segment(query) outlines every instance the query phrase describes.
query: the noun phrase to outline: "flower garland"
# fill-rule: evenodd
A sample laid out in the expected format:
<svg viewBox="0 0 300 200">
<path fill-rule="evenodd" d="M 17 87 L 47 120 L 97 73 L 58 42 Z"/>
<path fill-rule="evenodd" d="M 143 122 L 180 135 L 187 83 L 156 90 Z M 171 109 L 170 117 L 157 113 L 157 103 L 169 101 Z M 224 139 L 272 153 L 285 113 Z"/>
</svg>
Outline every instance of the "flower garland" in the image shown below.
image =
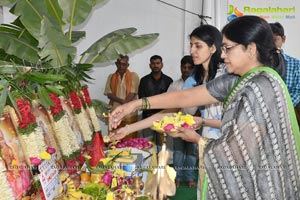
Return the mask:
<svg viewBox="0 0 300 200">
<path fill-rule="evenodd" d="M 94 131 L 97 132 L 101 131 L 101 127 L 97 117 L 96 112 L 94 108 L 95 107 L 87 107 L 87 111 L 90 117 L 92 124 L 94 128 Z"/>
<path fill-rule="evenodd" d="M 71 128 L 71 126 L 66 115 L 62 105 L 61 100 L 58 95 L 54 94 L 49 94 L 49 95 L 53 102 L 54 106 L 50 106 L 50 113 L 52 117 L 53 121 L 53 127 L 55 136 L 60 147 L 62 152 L 62 154 L 65 159 L 70 157 L 71 156 L 75 156 L 76 152 L 80 152 L 80 146 L 76 137 L 76 136 Z"/>
<path fill-rule="evenodd" d="M 6 199 L 15 199 L 13 190 L 12 189 L 9 185 L 8 181 L 7 180 L 5 170 L 6 172 L 6 168 L 3 160 L 1 158 L 0 163 L 0 190 L 1 198 Z"/>
<path fill-rule="evenodd" d="M 55 106 L 50 106 L 51 115 L 53 116 L 54 121 L 59 121 L 57 120 L 61 119 L 64 114 L 64 111 L 62 106 L 61 101 L 58 95 L 54 94 L 49 94 L 49 96 L 51 99 L 54 105 Z"/>
<path fill-rule="evenodd" d="M 46 148 L 45 140 L 44 139 L 43 132 L 41 128 L 37 126 L 36 119 L 31 109 L 31 105 L 27 99 L 22 99 L 18 98 L 17 100 L 16 98 L 16 104 L 20 112 L 21 116 L 21 118 L 17 115 L 15 110 L 12 110 L 11 114 L 13 119 L 18 121 L 18 133 L 21 135 L 19 136 L 22 147 L 27 159 L 28 164 L 29 162 L 31 157 L 38 157 L 40 156 L 40 152 L 44 151 Z"/>
<path fill-rule="evenodd" d="M 89 115 L 92 122 L 93 128 L 94 126 L 94 131 L 96 132 L 101 131 L 100 123 L 99 122 L 97 117 L 96 112 L 93 106 L 92 105 L 92 101 L 89 94 L 88 88 L 86 85 L 82 90 L 83 95 L 85 103 L 87 104 L 87 111 Z"/>
<path fill-rule="evenodd" d="M 82 90 L 82 91 L 84 98 L 85 101 L 88 106 L 92 106 L 92 101 L 89 94 L 88 88 L 86 85 Z"/>
<path fill-rule="evenodd" d="M 64 159 L 66 159 L 70 157 L 75 156 L 76 152 L 80 152 L 80 146 L 76 137 L 76 136 L 72 130 L 69 122 L 66 115 L 63 115 L 60 120 L 56 121 L 55 120 L 53 124 L 55 136 L 58 142 L 62 152 Z"/>
<path fill-rule="evenodd" d="M 90 127 L 89 124 L 90 123 L 86 120 L 88 120 L 84 112 L 82 112 L 78 114 L 75 114 L 75 117 L 77 121 L 79 126 L 82 133 L 82 135 L 84 142 L 90 142 L 92 140 L 92 136 L 93 132 Z"/>
<path fill-rule="evenodd" d="M 19 127 L 18 126 L 19 133 L 24 134 L 29 134 L 37 127 L 36 120 L 36 119 L 31 110 L 31 106 L 29 101 L 25 97 L 25 99 L 18 98 L 17 100 L 16 98 L 16 104 L 19 110 L 21 116 L 17 116 Z"/>
<path fill-rule="evenodd" d="M 83 109 L 84 107 L 84 105 L 81 99 L 77 93 L 73 92 L 72 91 L 69 95 L 75 115 L 75 119 L 76 119 L 80 128 L 83 139 L 84 142 L 87 143 L 91 141 L 92 137 L 93 131 L 90 126 L 89 121 L 89 117 L 88 117 L 85 109 Z"/>
<path fill-rule="evenodd" d="M 32 157 L 40 157 L 40 152 L 44 151 L 46 148 L 46 143 L 45 145 L 42 129 L 39 127 L 37 127 L 31 134 L 23 135 L 20 136 L 23 149 L 27 157 L 28 158 L 30 159 Z"/>
<path fill-rule="evenodd" d="M 81 113 L 82 106 L 80 100 L 80 99 L 77 94 L 78 93 L 73 92 L 72 91 L 69 95 L 73 108 L 74 112 L 77 114 Z"/>
</svg>

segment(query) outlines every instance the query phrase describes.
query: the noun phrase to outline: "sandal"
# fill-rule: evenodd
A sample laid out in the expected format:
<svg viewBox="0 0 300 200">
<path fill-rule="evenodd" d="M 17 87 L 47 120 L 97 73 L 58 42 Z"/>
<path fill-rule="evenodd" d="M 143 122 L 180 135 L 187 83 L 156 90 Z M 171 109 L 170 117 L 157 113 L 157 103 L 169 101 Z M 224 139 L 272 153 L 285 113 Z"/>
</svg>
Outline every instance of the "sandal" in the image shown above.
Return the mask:
<svg viewBox="0 0 300 200">
<path fill-rule="evenodd" d="M 195 182 L 192 180 L 191 180 L 187 182 L 188 187 L 193 188 L 191 187 L 196 187 L 196 182 Z"/>
</svg>

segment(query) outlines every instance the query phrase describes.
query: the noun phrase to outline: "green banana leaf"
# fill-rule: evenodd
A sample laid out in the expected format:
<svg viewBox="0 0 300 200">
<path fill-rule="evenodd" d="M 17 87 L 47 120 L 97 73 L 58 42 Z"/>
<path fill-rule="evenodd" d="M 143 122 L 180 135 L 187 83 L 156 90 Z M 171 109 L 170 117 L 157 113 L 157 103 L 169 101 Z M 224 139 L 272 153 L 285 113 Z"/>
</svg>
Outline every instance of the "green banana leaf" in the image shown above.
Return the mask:
<svg viewBox="0 0 300 200">
<path fill-rule="evenodd" d="M 71 36 L 72 34 L 71 42 L 74 43 L 78 41 L 86 36 L 86 32 L 84 31 L 72 31 Z M 65 35 L 69 35 L 68 31 Z"/>
<path fill-rule="evenodd" d="M 148 34 L 136 36 L 132 36 L 130 35 L 113 42 L 106 46 L 106 48 L 98 54 L 95 57 L 88 61 L 90 63 L 105 63 L 114 60 L 118 58 L 119 54 L 128 54 L 138 49 L 142 48 L 151 43 L 160 35 L 156 33 L 152 33 L 154 34 Z"/>
<path fill-rule="evenodd" d="M 22 38 L 18 37 L 16 27 L 11 26 L 7 26 L 2 24 L 1 26 L 0 24 L 0 48 L 4 50 L 7 56 L 12 55 L 17 57 L 22 60 L 25 60 L 32 63 L 36 63 L 39 61 L 38 50 L 36 46 L 32 46 L 32 44 L 28 43 L 28 41 Z M 1 57 L 1 61 L 2 59 L 6 57 Z"/>
<path fill-rule="evenodd" d="M 109 1 L 107 0 L 94 0 L 94 6 L 97 5 L 103 4 L 104 3 Z"/>
<path fill-rule="evenodd" d="M 17 0 L 0 0 L 0 4 L 3 6 L 9 6 L 15 3 Z"/>
<path fill-rule="evenodd" d="M 40 42 L 39 46 L 42 50 L 38 53 L 42 59 L 46 59 L 53 67 L 59 67 L 64 66 L 69 64 L 69 57 L 70 55 L 72 59 L 72 61 L 75 56 L 76 52 L 76 48 L 72 46 L 72 45 L 71 41 L 67 39 L 64 35 L 56 29 L 56 27 L 52 25 L 46 17 L 42 22 L 41 33 L 40 39 L 39 42 Z"/>
<path fill-rule="evenodd" d="M 0 87 L 1 94 L 0 101 L 0 112 L 2 113 L 3 110 L 6 104 L 7 97 L 8 93 L 8 88 L 9 84 L 6 80 L 2 80 L 1 79 L 0 84 L 1 89 Z"/>
<path fill-rule="evenodd" d="M 59 0 L 60 7 L 62 8 L 63 12 L 63 19 L 71 25 L 69 26 L 75 26 L 79 25 L 85 21 L 90 14 L 92 10 L 95 3 L 94 0 L 71 0 L 73 1 L 67 0 Z"/>
<path fill-rule="evenodd" d="M 45 16 L 46 17 L 50 20 L 51 20 L 51 23 L 56 24 L 56 26 L 61 28 L 64 24 L 62 20 L 62 11 L 58 4 L 57 0 L 45 0 L 31 1 L 19 0 L 15 5 L 10 11 L 12 13 L 17 16 L 20 16 L 20 20 L 22 23 L 26 28 L 31 35 L 37 39 L 39 39 L 41 27 L 41 22 Z M 63 32 L 63 29 L 59 31 Z"/>
<path fill-rule="evenodd" d="M 121 38 L 127 36 L 125 35 L 130 35 L 136 31 L 138 29 L 130 27 L 132 28 L 126 28 L 117 30 L 105 35 L 105 36 L 101 38 L 91 45 L 86 51 L 81 54 L 81 59 L 84 63 L 85 62 L 89 63 L 88 60 L 91 60 L 101 51 L 108 45 L 112 42 L 117 40 Z"/>
</svg>

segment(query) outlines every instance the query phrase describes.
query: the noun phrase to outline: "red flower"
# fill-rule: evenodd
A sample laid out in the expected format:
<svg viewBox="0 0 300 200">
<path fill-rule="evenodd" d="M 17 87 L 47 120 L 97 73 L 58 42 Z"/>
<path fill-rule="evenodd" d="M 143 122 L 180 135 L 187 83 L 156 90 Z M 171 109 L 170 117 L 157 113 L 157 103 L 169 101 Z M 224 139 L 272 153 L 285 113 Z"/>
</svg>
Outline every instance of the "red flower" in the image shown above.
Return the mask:
<svg viewBox="0 0 300 200">
<path fill-rule="evenodd" d="M 52 115 L 54 116 L 58 114 L 63 111 L 63 108 L 60 100 L 58 96 L 59 95 L 53 94 L 49 94 L 50 99 L 51 98 L 54 105 L 55 106 L 50 106 L 50 110 Z"/>
<path fill-rule="evenodd" d="M 81 105 L 80 100 L 78 96 L 75 92 L 71 92 L 69 95 L 70 98 L 73 106 L 73 109 L 76 110 L 81 109 L 82 106 Z"/>
<path fill-rule="evenodd" d="M 55 148 L 49 147 L 47 147 L 46 152 L 52 155 L 52 154 L 56 152 Z"/>
<path fill-rule="evenodd" d="M 16 98 L 16 103 L 21 115 L 21 117 L 20 119 L 18 115 L 18 119 L 19 127 L 22 128 L 26 128 L 30 123 L 34 123 L 36 122 L 36 118 L 33 114 L 31 110 L 31 106 L 29 101 L 26 99 L 22 99 L 18 98 L 17 100 Z"/>
<path fill-rule="evenodd" d="M 82 89 L 82 91 L 84 95 L 85 102 L 89 105 L 93 102 L 92 101 L 89 94 L 88 87 L 86 87 Z"/>
<path fill-rule="evenodd" d="M 31 163 L 35 166 L 37 166 L 41 164 L 42 162 L 39 158 L 35 157 L 30 157 L 29 159 Z"/>
</svg>

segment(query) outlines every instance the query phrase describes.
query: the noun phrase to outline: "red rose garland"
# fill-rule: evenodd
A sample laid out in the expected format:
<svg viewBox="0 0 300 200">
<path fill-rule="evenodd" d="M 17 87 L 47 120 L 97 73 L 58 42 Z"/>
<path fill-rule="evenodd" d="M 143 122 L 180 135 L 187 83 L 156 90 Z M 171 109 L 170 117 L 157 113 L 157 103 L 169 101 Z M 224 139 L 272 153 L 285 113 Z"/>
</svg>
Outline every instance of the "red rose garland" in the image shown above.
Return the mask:
<svg viewBox="0 0 300 200">
<path fill-rule="evenodd" d="M 53 116 L 55 121 L 58 121 L 63 115 L 64 114 L 62 105 L 59 97 L 57 96 L 59 95 L 53 94 L 49 94 L 50 99 L 51 98 L 54 105 L 55 106 L 50 106 L 51 115 Z"/>
<path fill-rule="evenodd" d="M 83 91 L 85 101 L 89 107 L 92 103 L 92 101 L 89 94 L 88 87 L 86 87 L 82 89 L 82 93 Z"/>
<path fill-rule="evenodd" d="M 19 110 L 21 117 L 21 119 L 19 115 L 17 115 L 18 119 L 19 128 L 20 133 L 24 134 L 29 133 L 34 130 L 34 129 L 37 125 L 36 123 L 36 119 L 31 110 L 31 106 L 29 101 L 26 99 L 22 99 L 18 98 L 17 100 L 16 98 L 16 104 Z"/>
<path fill-rule="evenodd" d="M 74 112 L 77 114 L 81 112 L 82 105 L 81 104 L 79 96 L 78 97 L 77 93 L 73 92 L 72 91 L 69 95 L 70 98 L 73 106 Z"/>
</svg>

